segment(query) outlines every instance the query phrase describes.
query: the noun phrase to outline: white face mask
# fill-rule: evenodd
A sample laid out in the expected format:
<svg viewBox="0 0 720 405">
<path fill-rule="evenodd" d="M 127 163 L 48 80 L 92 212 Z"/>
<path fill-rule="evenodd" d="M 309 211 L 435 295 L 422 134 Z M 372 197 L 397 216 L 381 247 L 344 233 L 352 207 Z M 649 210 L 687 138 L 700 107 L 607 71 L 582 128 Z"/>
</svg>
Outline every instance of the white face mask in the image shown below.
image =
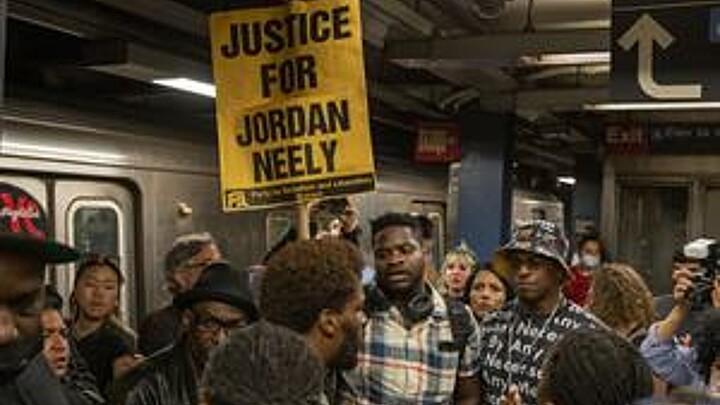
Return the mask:
<svg viewBox="0 0 720 405">
<path fill-rule="evenodd" d="M 596 255 L 588 254 L 582 254 L 581 259 L 582 264 L 584 267 L 591 268 L 595 268 L 599 266 L 600 264 L 600 256 Z"/>
</svg>

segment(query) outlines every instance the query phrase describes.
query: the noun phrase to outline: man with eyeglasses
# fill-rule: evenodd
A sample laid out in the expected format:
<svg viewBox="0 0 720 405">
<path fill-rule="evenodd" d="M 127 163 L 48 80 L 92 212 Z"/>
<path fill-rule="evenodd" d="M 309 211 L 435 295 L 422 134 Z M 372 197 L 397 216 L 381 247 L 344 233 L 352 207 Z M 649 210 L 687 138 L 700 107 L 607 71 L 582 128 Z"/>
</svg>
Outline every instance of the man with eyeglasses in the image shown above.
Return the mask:
<svg viewBox="0 0 720 405">
<path fill-rule="evenodd" d="M 165 259 L 164 273 L 167 291 L 174 297 L 191 289 L 198 279 L 202 271 L 208 264 L 221 260 L 222 256 L 216 242 L 208 232 L 182 235 L 175 240 Z M 148 356 L 174 343 L 181 333 L 181 315 L 175 306 L 169 305 L 146 316 L 138 330 L 138 351 L 144 355 Z"/>
<path fill-rule="evenodd" d="M 182 314 L 182 336 L 175 344 L 157 353 L 148 359 L 144 363 L 117 382 L 112 393 L 114 403 L 125 405 L 194 405 L 198 403 L 198 385 L 211 351 L 223 342 L 231 331 L 245 326 L 258 319 L 258 313 L 252 299 L 247 272 L 234 269 L 226 262 L 215 262 L 206 267 L 199 279 L 192 289 L 176 296 L 173 304 Z"/>
<path fill-rule="evenodd" d="M 554 223 L 542 220 L 534 220 L 520 225 L 514 230 L 511 241 L 497 252 L 493 259 L 493 267 L 511 281 L 516 291 L 517 298 L 498 311 L 490 314 L 484 322 L 481 330 L 479 355 L 475 358 L 474 365 L 480 377 L 483 404 L 518 405 L 536 405 L 540 369 L 549 349 L 570 330 L 600 326 L 600 321 L 562 295 L 562 286 L 571 274 L 565 260 L 568 250 L 568 242 L 560 228 Z"/>
</svg>

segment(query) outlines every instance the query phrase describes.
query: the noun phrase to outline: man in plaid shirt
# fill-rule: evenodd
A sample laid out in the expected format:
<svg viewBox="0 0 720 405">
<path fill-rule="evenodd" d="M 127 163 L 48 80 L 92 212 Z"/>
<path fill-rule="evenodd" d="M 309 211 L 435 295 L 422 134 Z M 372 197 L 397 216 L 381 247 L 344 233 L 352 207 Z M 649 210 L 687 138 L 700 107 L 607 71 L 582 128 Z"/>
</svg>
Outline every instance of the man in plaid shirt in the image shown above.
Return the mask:
<svg viewBox="0 0 720 405">
<path fill-rule="evenodd" d="M 363 405 L 388 404 L 476 404 L 480 395 L 479 384 L 471 363 L 477 357 L 479 332 L 476 322 L 468 315 L 466 341 L 458 345 L 458 337 L 451 327 L 451 318 L 444 300 L 424 279 L 424 252 L 422 247 L 420 225 L 416 218 L 407 214 L 389 213 L 372 222 L 373 242 L 378 285 L 367 293 L 368 309 L 368 321 L 364 329 L 365 342 L 359 353 L 358 367 L 347 375 L 356 392 L 343 393 L 347 403 Z"/>
</svg>

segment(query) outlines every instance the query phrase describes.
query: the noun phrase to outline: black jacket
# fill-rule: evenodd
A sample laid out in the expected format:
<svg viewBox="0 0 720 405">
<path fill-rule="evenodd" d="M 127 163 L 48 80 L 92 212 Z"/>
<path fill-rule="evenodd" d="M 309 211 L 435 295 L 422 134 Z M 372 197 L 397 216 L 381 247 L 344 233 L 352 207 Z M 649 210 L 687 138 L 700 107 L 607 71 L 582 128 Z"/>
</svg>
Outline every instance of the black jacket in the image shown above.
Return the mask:
<svg viewBox="0 0 720 405">
<path fill-rule="evenodd" d="M 60 379 L 68 395 L 71 405 L 100 405 L 105 404 L 105 400 L 97 386 L 96 379 L 88 367 L 77 348 L 74 341 L 70 340 L 70 347 L 71 352 L 70 359 L 70 366 L 66 375 Z"/>
<path fill-rule="evenodd" d="M 182 331 L 181 325 L 182 321 L 181 311 L 171 305 L 169 305 L 146 316 L 143 320 L 138 330 L 138 346 L 139 352 L 146 356 L 151 356 L 155 353 L 175 343 L 181 335 Z"/>
<path fill-rule="evenodd" d="M 118 405 L 198 405 L 198 391 L 192 363 L 189 353 L 183 339 L 176 344 L 157 353 L 128 374 L 117 381 L 111 392 L 112 403 Z"/>
<path fill-rule="evenodd" d="M 4 377 L 0 377 L 0 403 L 3 405 L 76 405 L 68 400 L 66 388 L 61 385 L 60 381 L 52 372 L 47 362 L 42 354 L 38 354 L 18 375 L 11 378 Z"/>
</svg>

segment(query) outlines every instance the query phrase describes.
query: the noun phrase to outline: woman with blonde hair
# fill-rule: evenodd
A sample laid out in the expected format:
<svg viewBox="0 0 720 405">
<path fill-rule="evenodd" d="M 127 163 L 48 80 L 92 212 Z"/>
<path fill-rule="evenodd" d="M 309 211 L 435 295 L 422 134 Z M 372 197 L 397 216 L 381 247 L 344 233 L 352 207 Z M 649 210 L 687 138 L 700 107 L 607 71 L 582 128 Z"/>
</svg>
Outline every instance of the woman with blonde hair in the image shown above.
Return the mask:
<svg viewBox="0 0 720 405">
<path fill-rule="evenodd" d="M 441 270 L 441 284 L 440 289 L 446 298 L 461 300 L 465 300 L 466 286 L 471 276 L 476 270 L 479 264 L 475 254 L 463 241 L 461 244 L 446 254 L 443 263 Z"/>
<path fill-rule="evenodd" d="M 618 334 L 626 338 L 638 346 L 642 341 L 649 327 L 655 320 L 656 316 L 653 304 L 653 296 L 642 277 L 629 265 L 618 263 L 609 263 L 604 265 L 594 275 L 587 306 L 588 310 L 600 319 Z"/>
</svg>

